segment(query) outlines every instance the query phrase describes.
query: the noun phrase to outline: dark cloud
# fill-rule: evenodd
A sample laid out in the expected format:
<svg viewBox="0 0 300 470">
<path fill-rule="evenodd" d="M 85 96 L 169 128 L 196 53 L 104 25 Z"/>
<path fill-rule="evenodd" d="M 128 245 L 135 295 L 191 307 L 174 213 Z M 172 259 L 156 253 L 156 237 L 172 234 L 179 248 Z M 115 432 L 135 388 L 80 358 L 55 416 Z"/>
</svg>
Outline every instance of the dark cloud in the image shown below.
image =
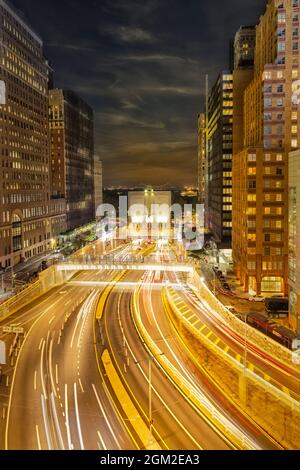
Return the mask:
<svg viewBox="0 0 300 470">
<path fill-rule="evenodd" d="M 229 42 L 240 25 L 256 23 L 266 4 L 266 0 L 157 0 L 66 0 L 13 0 L 14 4 L 25 13 L 30 22 L 44 39 L 46 55 L 51 61 L 56 73 L 56 86 L 73 89 L 80 94 L 92 105 L 95 111 L 95 125 L 96 151 L 104 161 L 104 174 L 105 184 L 169 184 L 180 185 L 196 183 L 197 146 L 196 123 L 197 114 L 203 107 L 205 74 L 208 73 L 212 84 L 219 70 L 228 68 Z"/>
</svg>

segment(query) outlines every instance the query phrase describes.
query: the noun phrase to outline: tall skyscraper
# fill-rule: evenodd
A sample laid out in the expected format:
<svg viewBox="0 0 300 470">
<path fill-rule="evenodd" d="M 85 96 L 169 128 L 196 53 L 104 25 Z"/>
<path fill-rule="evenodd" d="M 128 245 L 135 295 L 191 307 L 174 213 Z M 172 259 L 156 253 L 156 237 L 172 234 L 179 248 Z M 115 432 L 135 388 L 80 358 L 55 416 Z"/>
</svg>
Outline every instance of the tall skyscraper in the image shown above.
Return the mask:
<svg viewBox="0 0 300 470">
<path fill-rule="evenodd" d="M 232 217 L 231 219 L 232 207 L 232 136 L 233 114 L 233 80 L 232 73 L 228 71 L 223 71 L 218 77 L 216 82 L 210 91 L 208 99 L 207 126 L 207 149 L 208 183 L 208 195 L 206 221 L 208 228 L 218 243 L 222 244 L 223 247 L 230 247 L 231 243 Z"/>
<path fill-rule="evenodd" d="M 300 150 L 298 150 L 289 154 L 289 302 L 290 324 L 294 330 L 300 332 L 300 255 L 299 257 L 300 249 Z"/>
<path fill-rule="evenodd" d="M 205 186 L 206 170 L 207 166 L 206 161 L 206 131 L 205 114 L 202 113 L 198 115 L 198 199 L 200 203 L 204 204 L 205 198 Z"/>
<path fill-rule="evenodd" d="M 49 195 L 50 190 L 49 169 L 48 99 L 48 67 L 43 55 L 43 41 L 20 14 L 4 0 L 0 0 L 0 160 L 1 164 L 0 181 L 0 267 L 12 266 L 37 254 L 47 251 L 51 246 L 52 230 L 51 213 L 55 221 L 55 207 L 50 210 Z"/>
<path fill-rule="evenodd" d="M 94 150 L 93 127 L 93 111 L 83 100 L 72 91 L 58 90 L 50 90 L 49 95 L 49 124 L 50 128 L 51 190 L 52 198 L 65 198 L 67 207 L 67 229 L 70 230 L 87 223 L 95 219 L 94 184 Z"/>
<path fill-rule="evenodd" d="M 241 26 L 235 35 L 234 46 L 234 58 L 233 81 L 233 161 L 236 154 L 242 150 L 244 146 L 244 94 L 245 90 L 253 78 L 254 70 L 255 39 L 256 35 L 255 26 Z"/>
<path fill-rule="evenodd" d="M 256 27 L 252 25 L 248 26 L 241 26 L 237 32 L 235 36 L 234 43 L 234 69 L 237 69 L 247 67 L 253 67 L 254 59 L 255 48 L 256 36 Z"/>
<path fill-rule="evenodd" d="M 300 138 L 298 124 L 299 103 L 293 98 L 297 84 L 293 82 L 298 79 L 299 63 L 299 21 L 300 9 L 298 0 L 270 0 L 256 30 L 256 39 L 254 77 L 244 93 L 244 149 L 234 157 L 233 172 L 233 255 L 237 273 L 246 291 L 274 293 L 288 293 L 288 155 L 291 149 L 298 149 Z"/>
</svg>

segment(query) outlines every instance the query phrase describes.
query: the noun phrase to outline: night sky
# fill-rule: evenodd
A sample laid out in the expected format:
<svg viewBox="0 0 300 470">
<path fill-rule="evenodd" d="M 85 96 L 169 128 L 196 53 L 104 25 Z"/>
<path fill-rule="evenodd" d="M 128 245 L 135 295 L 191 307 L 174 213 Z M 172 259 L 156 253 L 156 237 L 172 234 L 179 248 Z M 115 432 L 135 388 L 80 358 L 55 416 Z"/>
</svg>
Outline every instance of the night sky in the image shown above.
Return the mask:
<svg viewBox="0 0 300 470">
<path fill-rule="evenodd" d="M 209 74 L 211 85 L 219 70 L 228 68 L 229 41 L 241 24 L 256 23 L 266 4 L 265 0 L 170 0 L 12 0 L 13 4 L 25 13 L 28 20 L 42 37 L 45 45 L 45 53 L 55 70 L 56 86 L 73 90 L 79 94 L 95 109 L 95 152 L 102 157 L 104 165 L 104 184 L 129 186 L 146 184 L 179 186 L 196 184 L 197 164 L 197 114 L 202 110 L 204 98 L 205 74 Z"/>
</svg>

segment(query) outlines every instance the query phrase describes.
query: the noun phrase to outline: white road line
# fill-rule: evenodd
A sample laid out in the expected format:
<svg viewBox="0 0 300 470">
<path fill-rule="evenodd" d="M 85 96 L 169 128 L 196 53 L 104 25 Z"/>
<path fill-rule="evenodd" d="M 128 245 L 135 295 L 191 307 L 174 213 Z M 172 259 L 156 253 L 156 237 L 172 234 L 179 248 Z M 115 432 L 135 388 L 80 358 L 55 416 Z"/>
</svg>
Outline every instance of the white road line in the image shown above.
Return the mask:
<svg viewBox="0 0 300 470">
<path fill-rule="evenodd" d="M 55 314 L 49 321 L 49 325 L 51 325 L 55 318 Z"/>
<path fill-rule="evenodd" d="M 77 385 L 78 384 L 74 383 L 74 390 L 75 408 L 76 418 L 78 434 L 79 434 L 79 438 L 80 442 L 81 450 L 85 450 L 84 446 L 82 433 L 80 421 L 79 410 L 78 406 L 77 389 Z"/>
<path fill-rule="evenodd" d="M 38 349 L 40 351 L 42 344 L 42 343 L 44 339 L 45 338 L 41 338 Z"/>
<path fill-rule="evenodd" d="M 100 446 L 100 450 L 107 450 L 107 448 L 104 442 L 100 433 L 100 431 L 97 431 L 98 436 L 100 440 L 102 447 L 102 449 Z"/>
<path fill-rule="evenodd" d="M 78 379 L 79 381 L 79 383 L 82 393 L 84 393 L 84 389 L 80 378 Z"/>
<path fill-rule="evenodd" d="M 47 394 L 45 385 L 44 380 L 44 374 L 43 361 L 45 345 L 45 340 L 43 340 L 41 352 L 40 365 L 40 373 L 41 381 L 43 392 L 45 399 L 47 399 Z"/>
<path fill-rule="evenodd" d="M 55 369 L 56 384 L 58 385 L 59 383 L 58 368 L 58 364 L 56 364 Z"/>
<path fill-rule="evenodd" d="M 37 389 L 37 372 L 35 369 L 34 376 L 34 387 L 33 385 L 35 392 Z"/>
<path fill-rule="evenodd" d="M 86 321 L 87 317 L 91 310 L 91 307 L 96 297 L 97 295 L 98 297 L 98 292 L 93 291 L 90 295 L 86 303 L 82 317 L 82 323 L 80 331 L 78 337 L 77 346 L 79 349 L 81 338 L 82 338 L 83 330 L 86 324 Z"/>
<path fill-rule="evenodd" d="M 69 422 L 68 403 L 68 388 L 66 383 L 65 385 L 65 415 L 66 419 L 65 426 L 66 424 L 68 442 L 69 450 L 72 450 L 73 448 L 72 441 L 71 443 L 70 426 Z"/>
<path fill-rule="evenodd" d="M 77 318 L 76 323 L 74 328 L 73 333 L 71 340 L 70 346 L 71 350 L 73 348 L 73 344 L 75 336 L 79 323 L 81 316 L 81 314 L 82 308 L 81 308 L 77 316 Z"/>
<path fill-rule="evenodd" d="M 45 403 L 45 399 L 43 395 L 41 395 L 41 399 L 42 407 L 43 418 L 45 430 L 47 442 L 48 448 L 50 450 L 52 450 L 51 439 L 49 431 L 47 414 L 46 411 Z"/>
<path fill-rule="evenodd" d="M 42 450 L 40 438 L 39 432 L 39 428 L 37 424 L 36 426 L 36 434 L 37 438 L 38 450 L 40 451 Z"/>
<path fill-rule="evenodd" d="M 112 428 L 108 418 L 103 407 L 101 402 L 94 384 L 92 384 L 92 387 L 94 391 L 95 396 L 103 416 L 110 431 L 116 443 L 120 450 L 122 450 L 118 440 Z"/>
<path fill-rule="evenodd" d="M 52 390 L 55 396 L 56 397 L 57 397 L 55 384 L 54 381 L 53 373 L 52 368 L 52 354 L 53 340 L 51 339 L 49 350 L 49 364 L 50 378 Z"/>
<path fill-rule="evenodd" d="M 54 397 L 53 393 L 51 393 L 51 398 L 50 398 L 52 410 L 53 412 L 55 425 L 57 433 L 59 437 L 60 447 L 61 450 L 65 450 L 64 442 L 63 439 L 57 415 L 57 411 L 56 409 Z"/>
</svg>

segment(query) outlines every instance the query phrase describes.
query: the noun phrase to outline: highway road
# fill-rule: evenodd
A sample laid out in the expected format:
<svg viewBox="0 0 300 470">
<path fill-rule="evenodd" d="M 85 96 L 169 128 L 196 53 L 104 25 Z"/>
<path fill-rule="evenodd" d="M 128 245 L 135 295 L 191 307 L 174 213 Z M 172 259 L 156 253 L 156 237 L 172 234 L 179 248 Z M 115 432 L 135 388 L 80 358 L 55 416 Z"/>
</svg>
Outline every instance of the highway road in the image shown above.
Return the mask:
<svg viewBox="0 0 300 470">
<path fill-rule="evenodd" d="M 125 289 L 121 292 L 115 289 L 111 294 L 107 303 L 101 323 L 101 327 L 105 341 L 103 347 L 99 352 L 100 357 L 103 350 L 107 348 L 120 375 L 121 379 L 145 424 L 149 427 L 149 362 L 150 356 L 141 341 L 136 331 L 130 315 L 130 307 L 132 292 Z M 228 443 L 201 417 L 197 414 L 164 374 L 152 360 L 151 374 L 152 378 L 152 401 L 153 434 L 161 449 L 229 449 Z M 126 421 L 126 416 L 111 384 L 106 378 L 107 387 L 110 395 L 114 397 L 114 401 L 122 418 Z M 143 444 L 139 439 L 135 422 L 127 421 L 129 432 L 139 447 L 143 449 Z M 136 281 L 141 277 L 141 273 L 129 273 L 126 279 L 131 282 Z M 102 374 L 104 374 L 104 367 L 101 363 Z"/>
<path fill-rule="evenodd" d="M 139 298 L 139 308 L 142 320 L 144 325 L 154 342 L 159 345 L 160 349 L 178 371 L 191 385 L 199 394 L 204 394 L 214 405 L 228 420 L 245 434 L 258 448 L 267 449 L 276 449 L 281 447 L 267 437 L 236 408 L 222 395 L 201 371 L 192 361 L 185 347 L 174 330 L 167 317 L 162 300 L 161 290 L 155 287 L 156 281 L 160 283 L 161 279 L 154 273 L 148 273 L 146 280 L 146 285 L 141 287 Z M 168 274 L 169 282 L 175 282 L 177 277 L 173 274 Z"/>
<path fill-rule="evenodd" d="M 142 320 L 149 334 L 164 356 L 200 396 L 204 396 L 221 415 L 258 448 L 273 449 L 280 447 L 266 436 L 224 397 L 194 365 L 167 318 L 162 300 L 161 289 L 163 281 L 180 282 L 175 274 L 132 272 L 124 273 L 122 278 L 116 272 L 109 271 L 79 272 L 75 279 L 43 296 L 7 320 L 4 325 L 17 324 L 28 331 L 14 366 L 9 398 L 0 395 L 0 402 L 7 419 L 1 421 L 3 448 L 20 450 L 40 449 L 99 450 L 144 449 L 231 449 L 232 445 L 201 413 L 194 409 L 168 378 L 142 342 L 132 319 L 131 300 L 135 288 L 139 290 L 138 304 Z M 206 320 L 216 332 L 221 328 L 206 311 L 206 306 L 201 304 L 186 288 L 177 292 L 182 298 L 182 302 Z M 122 246 L 115 255 L 123 260 L 133 251 L 131 246 Z M 171 255 L 169 250 L 156 254 L 159 260 L 169 259 Z M 113 280 L 119 276 L 115 285 L 100 285 Z M 237 339 L 229 337 L 232 348 Z M 2 335 L 7 341 L 12 338 Z"/>
<path fill-rule="evenodd" d="M 92 290 L 88 287 L 71 286 L 67 284 L 34 302 L 17 317 L 19 324 L 29 329 L 20 351 L 15 368 L 8 407 L 5 437 L 5 448 L 18 450 L 41 449 L 111 449 L 132 448 L 132 444 L 103 388 L 96 361 L 93 335 L 95 303 L 101 289 Z M 98 272 L 97 279 L 110 280 L 116 273 Z M 86 281 L 91 279 L 96 273 L 79 273 L 77 280 Z M 15 322 L 17 318 L 11 318 L 9 323 Z"/>
</svg>

